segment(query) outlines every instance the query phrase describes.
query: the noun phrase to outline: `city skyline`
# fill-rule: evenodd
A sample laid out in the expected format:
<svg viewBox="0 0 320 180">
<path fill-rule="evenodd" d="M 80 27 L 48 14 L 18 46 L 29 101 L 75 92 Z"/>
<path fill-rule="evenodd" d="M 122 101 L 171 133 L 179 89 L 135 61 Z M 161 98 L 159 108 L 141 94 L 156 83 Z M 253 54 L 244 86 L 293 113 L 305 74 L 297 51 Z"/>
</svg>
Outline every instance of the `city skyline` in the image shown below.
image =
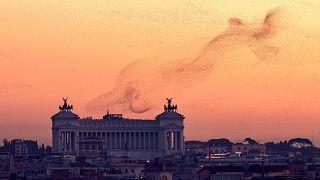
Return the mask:
<svg viewBox="0 0 320 180">
<path fill-rule="evenodd" d="M 305 137 L 313 140 L 315 145 L 320 145 L 320 108 L 319 104 L 320 96 L 319 72 L 320 28 L 318 9 L 320 5 L 319 1 L 255 1 L 227 2 L 219 0 L 213 1 L 190 1 L 186 2 L 174 1 L 157 2 L 123 1 L 115 2 L 91 1 L 63 2 L 59 3 L 51 1 L 41 2 L 31 0 L 27 2 L 12 1 L 0 7 L 0 60 L 1 64 L 0 81 L 0 138 L 34 138 L 45 144 L 51 145 L 51 115 L 58 112 L 62 97 L 68 97 L 70 103 L 74 105 L 74 112 L 84 117 L 100 118 L 106 114 L 108 109 L 113 113 L 122 113 L 125 117 L 147 119 L 153 118 L 162 111 L 165 98 L 172 97 L 179 106 L 179 110 L 186 118 L 184 122 L 186 140 L 205 140 L 225 137 L 235 141 L 250 137 L 262 142 L 283 140 L 298 137 Z M 250 5 L 254 10 L 247 10 Z"/>
</svg>

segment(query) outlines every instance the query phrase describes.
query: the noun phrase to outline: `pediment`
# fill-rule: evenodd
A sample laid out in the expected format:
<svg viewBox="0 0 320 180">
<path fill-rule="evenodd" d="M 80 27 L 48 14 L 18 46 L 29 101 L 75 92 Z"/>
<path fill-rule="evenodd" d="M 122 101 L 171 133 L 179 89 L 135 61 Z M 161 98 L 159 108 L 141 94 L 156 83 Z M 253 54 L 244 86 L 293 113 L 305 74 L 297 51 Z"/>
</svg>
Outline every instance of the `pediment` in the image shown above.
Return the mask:
<svg viewBox="0 0 320 180">
<path fill-rule="evenodd" d="M 57 127 L 57 128 L 62 129 L 73 129 L 77 128 L 77 126 L 70 124 L 72 123 L 66 122 L 68 123 L 65 123 Z"/>
</svg>

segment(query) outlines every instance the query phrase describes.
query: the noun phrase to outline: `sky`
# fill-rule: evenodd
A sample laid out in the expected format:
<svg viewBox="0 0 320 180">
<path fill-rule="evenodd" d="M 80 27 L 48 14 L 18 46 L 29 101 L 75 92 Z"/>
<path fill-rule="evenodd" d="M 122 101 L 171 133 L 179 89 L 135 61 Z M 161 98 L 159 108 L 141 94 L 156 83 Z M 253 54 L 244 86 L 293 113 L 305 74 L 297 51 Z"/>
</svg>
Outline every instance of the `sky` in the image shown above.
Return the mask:
<svg viewBox="0 0 320 180">
<path fill-rule="evenodd" d="M 320 2 L 316 0 L 305 1 L 299 0 L 270 0 L 266 1 L 238 0 L 229 1 L 219 0 L 187 1 L 171 0 L 158 1 L 94 0 L 45 1 L 39 0 L 0 0 L 0 138 L 16 138 L 37 139 L 40 143 L 51 144 L 51 116 L 59 111 L 58 107 L 63 103 L 62 97 L 68 97 L 68 102 L 74 106 L 74 112 L 83 117 L 92 116 L 96 118 L 102 117 L 108 109 L 114 113 L 123 113 L 125 117 L 140 118 L 152 118 L 162 112 L 166 97 L 173 97 L 173 103 L 178 105 L 179 112 L 185 116 L 185 140 L 205 140 L 224 137 L 237 142 L 247 137 L 251 137 L 262 142 L 275 141 L 297 137 L 310 138 L 316 144 L 320 144 Z"/>
</svg>

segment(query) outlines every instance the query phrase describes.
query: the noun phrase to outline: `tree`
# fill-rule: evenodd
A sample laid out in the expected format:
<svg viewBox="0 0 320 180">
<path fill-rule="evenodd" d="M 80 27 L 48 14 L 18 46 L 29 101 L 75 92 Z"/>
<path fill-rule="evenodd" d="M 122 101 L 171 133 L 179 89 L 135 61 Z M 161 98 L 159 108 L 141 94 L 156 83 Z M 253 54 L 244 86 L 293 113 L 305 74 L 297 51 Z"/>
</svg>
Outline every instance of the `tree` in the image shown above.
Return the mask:
<svg viewBox="0 0 320 180">
<path fill-rule="evenodd" d="M 3 143 L 4 145 L 8 143 L 8 141 L 5 137 L 3 140 Z"/>
<path fill-rule="evenodd" d="M 270 152 L 288 152 L 292 151 L 292 149 L 287 141 L 285 140 L 286 141 L 281 141 L 278 143 L 273 142 L 269 142 L 265 143 L 267 151 Z"/>
<path fill-rule="evenodd" d="M 249 138 L 245 138 L 244 141 L 245 142 L 246 142 L 251 145 L 259 144 L 258 143 L 258 142 L 248 137 Z"/>
<path fill-rule="evenodd" d="M 9 139 L 4 138 L 3 141 L 3 147 L 1 148 L 2 150 L 0 151 L 6 152 L 10 152 L 11 148 L 11 145 L 9 141 L 7 140 Z"/>
<path fill-rule="evenodd" d="M 313 147 L 313 143 L 308 139 L 304 138 L 294 138 L 292 139 L 291 139 L 287 142 L 289 143 L 291 147 L 300 149 L 301 148 Z"/>
<path fill-rule="evenodd" d="M 51 154 L 52 152 L 52 147 L 50 146 L 46 146 L 46 151 L 45 149 L 46 153 L 47 154 Z"/>
</svg>

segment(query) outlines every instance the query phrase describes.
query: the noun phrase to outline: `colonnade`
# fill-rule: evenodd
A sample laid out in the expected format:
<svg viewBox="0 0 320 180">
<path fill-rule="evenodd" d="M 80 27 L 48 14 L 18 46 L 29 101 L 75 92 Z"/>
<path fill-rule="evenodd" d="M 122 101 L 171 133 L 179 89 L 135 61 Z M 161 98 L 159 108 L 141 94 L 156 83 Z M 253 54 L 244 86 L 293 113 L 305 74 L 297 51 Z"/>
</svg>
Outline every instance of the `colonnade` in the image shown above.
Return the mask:
<svg viewBox="0 0 320 180">
<path fill-rule="evenodd" d="M 60 134 L 60 141 L 59 143 L 62 150 L 63 151 L 74 151 L 75 149 L 75 132 L 71 131 L 61 131 Z"/>
<path fill-rule="evenodd" d="M 126 132 L 116 131 L 107 132 L 87 131 L 83 131 L 79 132 L 79 141 L 92 138 L 102 140 L 104 143 L 104 147 L 107 149 L 159 149 L 159 132 L 141 131 L 135 132 L 129 131 L 131 132 L 125 131 Z"/>
<path fill-rule="evenodd" d="M 78 133 L 79 140 L 75 135 L 76 135 L 74 131 L 60 131 L 60 140 L 59 145 L 62 151 L 76 151 L 76 144 L 80 144 L 84 146 L 87 140 L 102 141 L 104 148 L 112 150 L 121 149 L 139 150 L 148 149 L 155 150 L 159 149 L 160 144 L 160 135 L 158 131 L 122 131 L 124 132 L 118 131 L 103 132 L 97 131 L 82 131 Z M 180 151 L 183 147 L 183 138 L 181 130 L 166 130 L 165 133 L 165 141 L 164 143 L 166 151 Z M 93 150 L 80 147 L 78 149 L 85 150 Z M 81 141 L 84 143 L 77 143 L 77 141 Z M 100 148 L 96 149 L 94 150 L 99 150 Z"/>
<path fill-rule="evenodd" d="M 181 145 L 182 139 L 183 137 L 181 135 L 181 131 L 170 130 L 166 132 L 166 146 L 167 150 L 172 151 L 178 151 L 182 148 Z"/>
</svg>

